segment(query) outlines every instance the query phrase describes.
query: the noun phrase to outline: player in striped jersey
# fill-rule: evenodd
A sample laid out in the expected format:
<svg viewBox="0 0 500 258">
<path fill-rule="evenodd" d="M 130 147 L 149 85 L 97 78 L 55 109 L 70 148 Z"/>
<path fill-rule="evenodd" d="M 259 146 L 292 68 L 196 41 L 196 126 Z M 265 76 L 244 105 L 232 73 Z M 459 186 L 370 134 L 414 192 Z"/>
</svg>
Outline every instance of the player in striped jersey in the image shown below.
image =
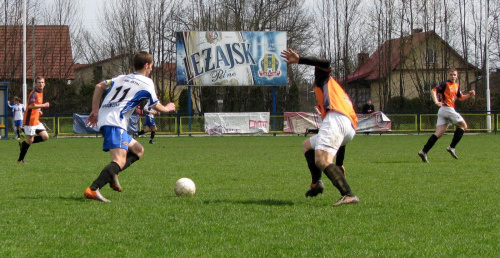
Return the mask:
<svg viewBox="0 0 500 258">
<path fill-rule="evenodd" d="M 87 126 L 95 127 L 97 125 L 104 138 L 103 146 L 103 150 L 110 152 L 112 160 L 101 172 L 95 181 L 85 190 L 84 194 L 87 198 L 105 202 L 110 202 L 100 194 L 100 189 L 109 183 L 113 190 L 121 192 L 122 190 L 118 180 L 118 173 L 122 171 L 141 158 L 144 152 L 143 146 L 129 135 L 127 133 L 128 120 L 138 105 L 144 100 L 148 100 L 152 108 L 157 111 L 166 113 L 175 111 L 175 103 L 169 103 L 165 106 L 159 103 L 152 80 L 148 77 L 153 69 L 153 57 L 147 52 L 142 51 L 135 54 L 134 59 L 134 66 L 135 72 L 127 75 L 123 75 L 98 83 L 95 87 L 92 103 L 92 111 L 86 122 Z M 106 93 L 101 105 L 99 106 L 101 98 L 104 93 Z"/>
<path fill-rule="evenodd" d="M 299 56 L 295 51 L 289 49 L 281 52 L 281 55 L 289 65 L 293 63 L 315 66 L 315 78 L 314 85 L 317 101 L 321 115 L 322 121 L 318 134 L 306 139 L 303 143 L 303 150 L 312 178 L 312 183 L 305 195 L 313 197 L 323 192 L 324 188 L 321 178 L 321 171 L 323 171 L 331 181 L 335 187 L 339 190 L 341 197 L 333 206 L 338 206 L 344 204 L 352 204 L 359 203 L 359 198 L 353 194 L 341 168 L 332 162 L 340 147 L 345 145 L 352 140 L 356 132 L 357 120 L 357 116 L 353 108 L 351 100 L 340 86 L 330 75 L 331 70 L 331 65 L 328 60 L 321 58 Z"/>
<path fill-rule="evenodd" d="M 443 82 L 432 89 L 431 96 L 435 104 L 440 107 L 438 111 L 438 116 L 435 133 L 430 137 L 422 150 L 418 152 L 418 154 L 424 163 L 428 163 L 427 154 L 437 141 L 446 131 L 449 125 L 455 125 L 456 127 L 453 138 L 450 145 L 446 148 L 453 158 L 458 159 L 455 148 L 458 143 L 461 139 L 467 127 L 467 123 L 459 113 L 455 109 L 455 101 L 458 100 L 463 101 L 475 95 L 475 91 L 473 90 L 469 91 L 469 93 L 464 95 L 460 90 L 460 86 L 458 82 L 458 70 L 455 68 L 448 70 L 448 81 Z"/>
<path fill-rule="evenodd" d="M 43 103 L 43 91 L 45 87 L 45 80 L 42 76 L 35 77 L 35 90 L 31 91 L 28 97 L 28 103 L 26 112 L 24 114 L 24 131 L 26 136 L 26 140 L 19 143 L 20 147 L 20 153 L 17 163 L 25 163 L 24 159 L 29 149 L 32 144 L 41 142 L 46 141 L 49 137 L 44 126 L 39 119 L 42 114 L 41 109 L 50 107 L 49 102 Z"/>
</svg>

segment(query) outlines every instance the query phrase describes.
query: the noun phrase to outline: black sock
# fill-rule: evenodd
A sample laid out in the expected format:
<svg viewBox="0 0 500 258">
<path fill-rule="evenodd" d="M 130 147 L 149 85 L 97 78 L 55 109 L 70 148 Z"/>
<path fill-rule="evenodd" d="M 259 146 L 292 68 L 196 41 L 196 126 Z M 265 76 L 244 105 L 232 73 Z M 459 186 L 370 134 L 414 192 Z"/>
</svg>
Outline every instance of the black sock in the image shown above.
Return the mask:
<svg viewBox="0 0 500 258">
<path fill-rule="evenodd" d="M 16 129 L 17 136 L 20 137 L 21 135 L 20 134 L 20 130 L 18 129 Z"/>
<path fill-rule="evenodd" d="M 33 142 L 33 143 L 37 143 L 42 142 L 44 141 L 42 137 L 40 136 L 35 136 Z"/>
<path fill-rule="evenodd" d="M 26 141 L 24 141 L 21 143 L 21 147 L 20 154 L 18 160 L 19 161 L 25 160 L 24 159 L 26 154 L 30 146 L 30 144 L 27 144 Z"/>
<path fill-rule="evenodd" d="M 101 172 L 97 179 L 94 181 L 90 187 L 92 191 L 95 191 L 96 189 L 100 189 L 104 186 L 111 181 L 112 176 L 120 171 L 120 168 L 118 164 L 114 162 L 112 162 L 106 166 Z"/>
<path fill-rule="evenodd" d="M 151 131 L 151 140 L 153 140 L 155 136 L 155 131 Z"/>
<path fill-rule="evenodd" d="M 315 161 L 315 151 L 313 150 L 309 150 L 304 154 L 310 171 L 312 180 L 311 183 L 314 184 L 318 182 L 321 178 L 322 174 L 321 170 L 316 166 Z"/>
<path fill-rule="evenodd" d="M 120 171 L 126 170 L 125 169 L 127 168 L 133 163 L 140 159 L 135 153 L 129 152 L 128 151 L 125 165 Z"/>
<path fill-rule="evenodd" d="M 336 166 L 343 166 L 343 163 L 345 155 L 345 147 L 346 145 L 342 146 L 338 149 L 336 156 L 336 163 L 335 161 Z"/>
<path fill-rule="evenodd" d="M 346 195 L 349 196 L 354 196 L 354 195 L 351 191 L 350 187 L 347 182 L 341 170 L 335 164 L 331 164 L 325 168 L 324 172 L 331 181 L 333 184 L 339 191 L 342 196 Z"/>
<path fill-rule="evenodd" d="M 142 135 L 146 133 L 145 132 L 144 130 L 140 130 L 142 131 L 138 132 L 138 135 Z"/>
<path fill-rule="evenodd" d="M 455 148 L 458 143 L 461 139 L 465 131 L 462 129 L 457 127 L 454 133 L 454 136 L 450 145 L 451 148 Z"/>
<path fill-rule="evenodd" d="M 433 146 L 439 138 L 434 134 L 427 140 L 429 141 L 425 144 L 423 149 L 421 150 L 425 153 L 429 153 L 428 152 Z"/>
</svg>

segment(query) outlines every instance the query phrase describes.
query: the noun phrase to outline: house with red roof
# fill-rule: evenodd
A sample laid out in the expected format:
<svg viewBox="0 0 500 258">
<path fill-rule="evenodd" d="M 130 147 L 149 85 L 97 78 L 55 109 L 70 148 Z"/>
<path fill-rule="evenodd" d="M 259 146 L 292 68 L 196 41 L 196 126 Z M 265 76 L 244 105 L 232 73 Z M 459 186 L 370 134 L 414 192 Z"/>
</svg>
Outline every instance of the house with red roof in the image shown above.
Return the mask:
<svg viewBox="0 0 500 258">
<path fill-rule="evenodd" d="M 44 76 L 47 80 L 56 79 L 70 80 L 74 79 L 73 59 L 69 29 L 68 25 L 36 25 L 26 27 L 26 71 L 27 79 L 30 80 L 35 76 Z M 23 27 L 19 25 L 5 25 L 0 27 L 0 81 L 20 81 L 23 77 Z"/>
<path fill-rule="evenodd" d="M 358 109 L 370 98 L 377 110 L 384 110 L 390 104 L 390 99 L 395 97 L 416 98 L 430 98 L 430 90 L 442 81 L 447 80 L 447 72 L 449 68 L 457 68 L 459 72 L 459 81 L 462 91 L 470 90 L 471 85 L 477 85 L 476 81 L 480 73 L 479 69 L 466 61 L 463 57 L 438 35 L 433 31 L 423 32 L 415 29 L 411 35 L 386 41 L 370 56 L 366 53 L 358 54 L 358 68 L 345 78 L 341 79 L 346 87 L 349 95 Z"/>
</svg>

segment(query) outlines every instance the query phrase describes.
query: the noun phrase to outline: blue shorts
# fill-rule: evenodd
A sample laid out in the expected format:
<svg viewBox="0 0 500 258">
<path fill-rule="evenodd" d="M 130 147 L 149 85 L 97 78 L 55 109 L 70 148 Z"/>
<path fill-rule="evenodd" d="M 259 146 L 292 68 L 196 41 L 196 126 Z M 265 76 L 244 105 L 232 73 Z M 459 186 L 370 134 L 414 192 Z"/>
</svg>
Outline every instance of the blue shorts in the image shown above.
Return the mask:
<svg viewBox="0 0 500 258">
<path fill-rule="evenodd" d="M 151 116 L 147 116 L 145 117 L 145 121 L 143 125 L 143 126 L 156 127 L 156 124 L 154 118 L 150 117 Z"/>
<path fill-rule="evenodd" d="M 14 122 L 16 127 L 19 127 L 23 125 L 23 120 L 15 120 Z"/>
<path fill-rule="evenodd" d="M 128 146 L 131 141 L 132 141 L 132 137 L 127 133 L 127 131 L 119 127 L 109 126 L 104 126 L 100 128 L 100 131 L 104 138 L 103 145 L 103 151 L 109 151 L 110 149 L 114 149 L 119 148 L 124 149 L 128 151 Z"/>
</svg>

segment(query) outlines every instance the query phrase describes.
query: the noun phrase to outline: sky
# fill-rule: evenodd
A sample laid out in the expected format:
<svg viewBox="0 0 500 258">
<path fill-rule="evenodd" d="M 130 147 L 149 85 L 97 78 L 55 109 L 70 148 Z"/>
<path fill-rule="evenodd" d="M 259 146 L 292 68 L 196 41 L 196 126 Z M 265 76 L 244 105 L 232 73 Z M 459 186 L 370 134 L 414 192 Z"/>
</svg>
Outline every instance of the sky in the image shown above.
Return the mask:
<svg viewBox="0 0 500 258">
<path fill-rule="evenodd" d="M 93 29 L 98 28 L 99 24 L 99 20 L 98 17 L 100 8 L 98 7 L 102 6 L 105 0 L 80 0 L 80 5 L 84 10 L 82 14 L 82 23 L 86 28 L 90 30 Z"/>
</svg>

